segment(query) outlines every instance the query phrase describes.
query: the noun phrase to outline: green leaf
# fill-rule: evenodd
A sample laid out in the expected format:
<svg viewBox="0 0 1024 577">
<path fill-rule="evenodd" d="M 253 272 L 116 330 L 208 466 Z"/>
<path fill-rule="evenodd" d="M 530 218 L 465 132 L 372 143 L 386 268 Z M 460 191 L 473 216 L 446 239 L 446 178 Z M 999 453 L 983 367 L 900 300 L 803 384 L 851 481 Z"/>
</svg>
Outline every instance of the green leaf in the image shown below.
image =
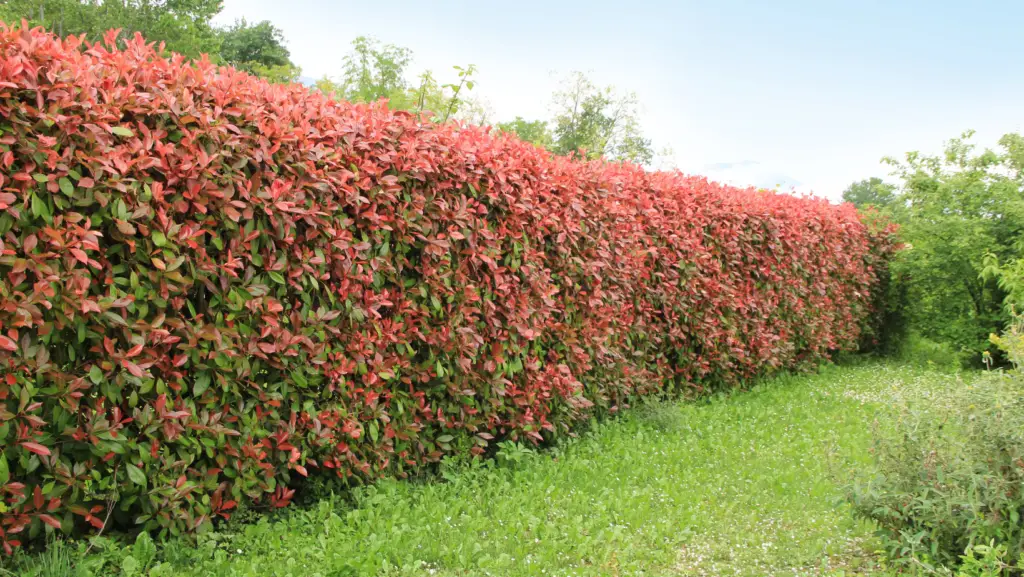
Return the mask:
<svg viewBox="0 0 1024 577">
<path fill-rule="evenodd" d="M 285 280 L 283 276 L 279 272 L 275 271 L 270 271 L 269 274 L 272 280 L 279 284 L 285 284 Z"/>
<path fill-rule="evenodd" d="M 60 189 L 64 194 L 68 196 L 72 196 L 74 192 L 74 187 L 69 179 L 65 177 L 61 177 L 58 182 Z"/>
<path fill-rule="evenodd" d="M 141 571 L 138 560 L 131 556 L 130 556 L 123 559 L 121 563 L 121 574 L 127 577 L 137 577 Z"/>
<path fill-rule="evenodd" d="M 137 537 L 134 545 L 132 549 L 132 556 L 145 568 L 152 562 L 156 555 L 156 546 L 147 532 L 142 531 Z"/>
<path fill-rule="evenodd" d="M 371 422 L 369 426 L 369 431 L 371 439 L 376 443 L 378 441 L 379 431 L 376 422 Z"/>
<path fill-rule="evenodd" d="M 166 236 L 160 231 L 153 231 L 151 236 L 155 245 L 158 247 L 162 247 L 166 245 Z"/>
<path fill-rule="evenodd" d="M 111 132 L 116 135 L 124 137 L 129 137 L 134 136 L 133 131 L 127 128 L 118 126 L 111 128 Z"/>
<path fill-rule="evenodd" d="M 145 487 L 147 483 L 146 477 L 142 470 L 135 466 L 129 463 L 126 463 L 127 472 L 129 477 L 132 482 L 143 487 Z"/>
<path fill-rule="evenodd" d="M 100 384 L 103 380 L 104 376 L 102 371 L 97 365 L 93 365 L 89 371 L 89 377 L 91 381 L 95 384 Z"/>
<path fill-rule="evenodd" d="M 4 485 L 8 482 L 10 478 L 9 467 L 8 462 L 5 455 L 0 451 L 0 486 Z"/>
<path fill-rule="evenodd" d="M 437 436 L 437 441 L 443 443 L 448 443 L 450 442 L 455 438 L 451 435 L 449 435 L 445 434 L 447 435 L 442 435 L 438 437 Z"/>
<path fill-rule="evenodd" d="M 40 183 L 44 183 L 48 181 L 48 177 L 46 175 L 40 174 L 33 174 L 33 179 Z"/>
<path fill-rule="evenodd" d="M 193 389 L 193 395 L 197 397 L 201 396 L 209 387 L 211 382 L 211 378 L 209 374 L 204 372 L 197 376 Z"/>
<path fill-rule="evenodd" d="M 48 220 L 50 217 L 50 213 L 46 203 L 35 194 L 31 194 L 31 211 L 33 216 L 40 217 Z"/>
<path fill-rule="evenodd" d="M 128 326 L 127 322 L 119 315 L 111 311 L 107 311 L 102 314 L 102 317 L 115 324 L 119 326 Z"/>
</svg>

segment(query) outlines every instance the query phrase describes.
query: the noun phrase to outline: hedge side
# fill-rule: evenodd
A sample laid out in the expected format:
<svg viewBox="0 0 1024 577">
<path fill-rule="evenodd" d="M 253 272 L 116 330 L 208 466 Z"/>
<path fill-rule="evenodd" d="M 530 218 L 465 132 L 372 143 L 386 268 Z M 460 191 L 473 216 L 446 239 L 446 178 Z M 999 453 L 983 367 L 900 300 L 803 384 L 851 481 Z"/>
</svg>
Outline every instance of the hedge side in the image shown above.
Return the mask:
<svg viewBox="0 0 1024 577">
<path fill-rule="evenodd" d="M 555 437 L 597 411 L 614 411 L 636 394 L 685 394 L 822 359 L 835 350 L 854 348 L 869 317 L 874 266 L 890 251 L 888 235 L 870 233 L 850 205 L 722 186 L 676 173 L 650 173 L 632 165 L 569 161 L 485 128 L 433 124 L 387 107 L 336 102 L 300 86 L 273 85 L 229 69 L 162 56 L 138 37 L 123 49 L 0 26 L 0 420 L 0 540 L 7 551 L 48 525 L 70 531 L 103 528 L 110 502 L 110 524 L 189 532 L 231 513 L 238 503 L 284 507 L 306 475 L 328 475 L 361 480 L 410 474 L 447 454 L 480 454 L 499 439 Z"/>
</svg>

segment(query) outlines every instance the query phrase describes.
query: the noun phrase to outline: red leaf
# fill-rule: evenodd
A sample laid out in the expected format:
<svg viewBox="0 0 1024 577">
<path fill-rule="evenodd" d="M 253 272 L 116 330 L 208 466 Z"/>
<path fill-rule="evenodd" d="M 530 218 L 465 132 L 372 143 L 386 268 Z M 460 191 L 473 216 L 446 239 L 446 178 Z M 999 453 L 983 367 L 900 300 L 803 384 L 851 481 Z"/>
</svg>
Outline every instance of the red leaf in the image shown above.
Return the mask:
<svg viewBox="0 0 1024 577">
<path fill-rule="evenodd" d="M 18 348 L 16 342 L 6 336 L 0 335 L 0 348 L 9 351 L 17 351 Z"/>
<path fill-rule="evenodd" d="M 43 456 L 47 456 L 51 455 L 51 451 L 46 447 L 34 442 L 30 442 L 26 441 L 21 443 L 20 442 L 21 446 L 33 453 Z"/>
<path fill-rule="evenodd" d="M 58 520 L 51 516 L 47 514 L 39 514 L 38 518 L 45 523 L 56 529 L 61 529 L 61 524 Z"/>
<path fill-rule="evenodd" d="M 121 362 L 123 367 L 129 371 L 129 373 L 136 377 L 142 377 L 144 374 L 143 370 L 136 364 L 123 358 Z"/>
</svg>

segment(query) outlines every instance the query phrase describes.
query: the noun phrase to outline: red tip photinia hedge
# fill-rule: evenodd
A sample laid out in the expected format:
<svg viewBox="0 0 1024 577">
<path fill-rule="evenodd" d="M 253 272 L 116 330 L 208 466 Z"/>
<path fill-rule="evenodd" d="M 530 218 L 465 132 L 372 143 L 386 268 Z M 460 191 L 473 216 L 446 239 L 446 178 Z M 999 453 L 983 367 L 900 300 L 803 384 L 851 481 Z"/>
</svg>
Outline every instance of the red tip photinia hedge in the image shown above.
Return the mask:
<svg viewBox="0 0 1024 577">
<path fill-rule="evenodd" d="M 237 504 L 284 507 L 306 475 L 360 479 L 408 475 L 448 454 L 481 454 L 501 438 L 543 439 L 646 393 L 689 394 L 824 358 L 832 351 L 854 348 L 869 317 L 874 266 L 887 256 L 888 235 L 869 232 L 850 205 L 724 186 L 676 173 L 647 172 L 630 164 L 572 161 L 484 128 L 434 123 L 384 106 L 340 103 L 300 86 L 275 85 L 210 63 L 164 57 L 137 37 L 122 49 L 0 26 L 0 540 L 7 551 L 48 525 L 72 532 L 109 523 L 187 532 L 229 514 Z"/>
</svg>

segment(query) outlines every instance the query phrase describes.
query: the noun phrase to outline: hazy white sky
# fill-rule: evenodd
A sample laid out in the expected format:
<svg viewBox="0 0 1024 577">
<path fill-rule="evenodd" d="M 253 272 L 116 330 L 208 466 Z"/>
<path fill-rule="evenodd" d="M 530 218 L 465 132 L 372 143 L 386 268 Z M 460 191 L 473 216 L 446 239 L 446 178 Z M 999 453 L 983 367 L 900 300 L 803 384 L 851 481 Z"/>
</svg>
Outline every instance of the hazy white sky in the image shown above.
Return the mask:
<svg viewBox="0 0 1024 577">
<path fill-rule="evenodd" d="M 1024 19 L 1024 2 L 1017 0 L 781 0 L 773 2 L 732 0 L 537 1 L 439 0 L 369 2 L 341 0 L 226 0 L 220 22 L 269 20 L 284 31 L 292 57 L 307 76 L 337 75 L 352 39 L 363 34 L 412 49 L 417 70 L 432 69 L 439 78 L 454 79 L 451 65 L 475 63 L 479 70 L 475 93 L 490 105 L 493 120 L 548 118 L 551 94 L 561 77 L 573 70 L 587 71 L 596 82 L 635 91 L 643 105 L 642 126 L 657 148 L 672 147 L 675 164 L 682 170 L 748 186 L 795 185 L 835 199 L 852 180 L 888 174 L 879 158 L 912 150 L 938 151 L 943 141 L 970 128 L 978 130 L 977 143 L 991 146 L 1002 133 L 1024 130 L 1024 43 L 1019 42 L 1019 25 Z"/>
</svg>

